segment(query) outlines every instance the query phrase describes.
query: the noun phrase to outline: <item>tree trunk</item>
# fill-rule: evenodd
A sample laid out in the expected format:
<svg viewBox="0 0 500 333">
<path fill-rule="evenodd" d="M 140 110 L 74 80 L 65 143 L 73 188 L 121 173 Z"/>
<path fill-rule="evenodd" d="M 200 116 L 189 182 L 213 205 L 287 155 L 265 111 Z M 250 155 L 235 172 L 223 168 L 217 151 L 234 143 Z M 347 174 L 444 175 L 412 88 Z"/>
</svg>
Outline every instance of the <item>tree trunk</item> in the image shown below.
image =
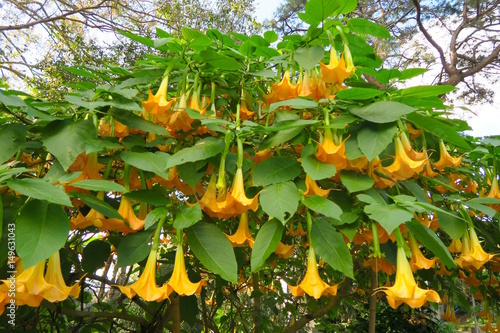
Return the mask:
<svg viewBox="0 0 500 333">
<path fill-rule="evenodd" d="M 376 331 L 376 305 L 377 301 L 376 297 L 375 290 L 378 286 L 377 279 L 377 272 L 372 271 L 371 276 L 371 286 L 369 304 L 369 328 L 368 332 L 371 333 L 375 333 Z"/>
</svg>

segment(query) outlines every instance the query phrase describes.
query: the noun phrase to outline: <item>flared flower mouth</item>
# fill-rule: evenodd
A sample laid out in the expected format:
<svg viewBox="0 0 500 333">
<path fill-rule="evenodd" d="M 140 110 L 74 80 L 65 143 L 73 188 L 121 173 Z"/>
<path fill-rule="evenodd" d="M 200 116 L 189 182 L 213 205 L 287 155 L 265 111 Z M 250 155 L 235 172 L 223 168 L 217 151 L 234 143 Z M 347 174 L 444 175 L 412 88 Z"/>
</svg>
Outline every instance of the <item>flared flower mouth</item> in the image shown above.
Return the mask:
<svg viewBox="0 0 500 333">
<path fill-rule="evenodd" d="M 395 146 L 396 154 L 393 163 L 389 166 L 381 168 L 395 181 L 405 180 L 410 178 L 419 173 L 423 170 L 426 160 L 414 160 L 410 158 L 407 154 L 399 137 L 395 138 Z"/>
<path fill-rule="evenodd" d="M 67 299 L 70 295 L 77 298 L 80 293 L 80 286 L 78 282 L 71 286 L 67 286 L 64 280 L 61 270 L 60 256 L 59 251 L 57 251 L 49 257 L 46 274 L 45 275 L 45 280 L 53 287 L 46 291 L 45 290 L 43 297 L 50 302 L 59 302 Z"/>
<path fill-rule="evenodd" d="M 344 169 L 347 165 L 347 157 L 345 151 L 345 143 L 346 139 L 338 145 L 334 142 L 333 138 L 333 134 L 327 129 L 324 137 L 323 142 L 318 144 L 318 150 L 315 156 L 319 161 L 324 162 L 335 165 L 337 171 Z"/>
<path fill-rule="evenodd" d="M 254 239 L 251 235 L 249 230 L 248 221 L 248 213 L 246 212 L 241 215 L 237 230 L 233 235 L 226 235 L 226 236 L 234 247 L 241 246 L 246 243 L 251 249 L 254 243 Z"/>
<path fill-rule="evenodd" d="M 456 167 L 460 165 L 462 157 L 461 156 L 457 157 L 452 157 L 448 152 L 445 145 L 443 140 L 440 140 L 439 147 L 440 145 L 440 156 L 439 161 L 433 164 L 436 169 L 440 171 L 444 170 L 447 167 Z"/>
<path fill-rule="evenodd" d="M 195 294 L 199 294 L 203 285 L 203 280 L 198 281 L 200 282 L 193 283 L 190 281 L 186 270 L 184 254 L 182 244 L 178 244 L 177 250 L 175 259 L 174 268 L 170 279 L 165 286 L 167 289 L 168 296 L 172 291 L 174 291 L 181 296 L 189 296 Z"/>
<path fill-rule="evenodd" d="M 483 250 L 476 233 L 473 227 L 471 227 L 468 232 L 468 235 L 463 236 L 462 245 L 462 252 L 459 258 L 455 259 L 456 264 L 463 268 L 463 269 L 478 270 L 486 263 L 493 259 L 496 256 L 493 254 L 489 254 Z"/>
<path fill-rule="evenodd" d="M 354 67 L 350 51 L 346 45 L 344 53 L 339 60 L 337 56 L 336 50 L 332 47 L 330 50 L 330 60 L 328 66 L 320 62 L 321 76 L 322 80 L 327 83 L 338 84 L 342 84 L 344 80 L 354 73 Z"/>
</svg>

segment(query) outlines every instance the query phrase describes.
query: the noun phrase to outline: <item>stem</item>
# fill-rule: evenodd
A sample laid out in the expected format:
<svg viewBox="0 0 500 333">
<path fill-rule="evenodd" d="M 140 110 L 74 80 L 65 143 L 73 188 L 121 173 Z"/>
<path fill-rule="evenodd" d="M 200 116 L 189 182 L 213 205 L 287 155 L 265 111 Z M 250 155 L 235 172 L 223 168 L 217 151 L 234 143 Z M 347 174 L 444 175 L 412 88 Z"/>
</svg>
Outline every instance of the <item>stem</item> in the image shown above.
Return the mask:
<svg viewBox="0 0 500 333">
<path fill-rule="evenodd" d="M 129 182 L 130 184 L 130 174 L 131 168 L 130 164 L 126 163 L 125 162 L 124 169 L 124 187 L 126 188 L 127 192 L 130 191 Z"/>
<path fill-rule="evenodd" d="M 238 169 L 242 169 L 243 165 L 244 155 L 243 147 L 241 138 L 238 137 L 237 140 L 237 167 Z"/>
<path fill-rule="evenodd" d="M 373 236 L 374 254 L 373 252 L 374 257 L 378 258 L 382 258 L 382 255 L 380 249 L 380 244 L 379 239 L 377 226 L 375 222 L 373 221 L 372 220 L 371 225 Z"/>
<path fill-rule="evenodd" d="M 152 247 L 151 251 L 157 251 L 159 246 L 159 238 L 162 227 L 166 219 L 166 215 L 159 220 L 159 221 L 157 226 L 155 230 Z"/>
<path fill-rule="evenodd" d="M 172 294 L 174 295 L 170 296 L 171 304 L 170 310 L 171 310 L 173 326 L 172 331 L 174 333 L 181 333 L 181 329 L 180 322 L 181 324 L 180 315 L 180 311 L 179 296 L 176 292 Z"/>
<path fill-rule="evenodd" d="M 371 273 L 371 292 L 369 300 L 369 328 L 368 333 L 375 333 L 376 331 L 376 312 L 377 296 L 375 292 L 378 286 L 377 279 L 377 272 L 373 271 Z"/>
<path fill-rule="evenodd" d="M 259 277 L 257 272 L 253 272 L 255 273 L 252 273 L 252 281 L 254 292 L 256 296 L 254 296 L 253 311 L 253 331 L 254 333 L 258 333 L 262 331 L 261 311 L 260 308 L 261 302 L 260 297 L 257 292 L 259 289 L 259 284 L 258 279 Z"/>
</svg>

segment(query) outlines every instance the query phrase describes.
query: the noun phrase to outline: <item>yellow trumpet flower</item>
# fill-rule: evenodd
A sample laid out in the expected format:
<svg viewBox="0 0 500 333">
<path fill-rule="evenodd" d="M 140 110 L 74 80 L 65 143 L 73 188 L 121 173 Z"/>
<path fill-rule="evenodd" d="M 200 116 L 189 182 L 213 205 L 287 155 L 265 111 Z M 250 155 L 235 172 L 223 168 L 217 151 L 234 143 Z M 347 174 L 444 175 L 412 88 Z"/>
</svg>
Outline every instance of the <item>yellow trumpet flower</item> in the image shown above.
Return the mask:
<svg viewBox="0 0 500 333">
<path fill-rule="evenodd" d="M 285 70 L 283 77 L 280 83 L 276 84 L 272 84 L 271 91 L 269 94 L 264 96 L 265 101 L 266 100 L 267 105 L 277 102 L 294 98 L 297 96 L 297 85 L 292 84 L 290 81 L 290 74 L 289 70 Z"/>
<path fill-rule="evenodd" d="M 440 302 L 441 300 L 437 292 L 433 290 L 419 288 L 416 283 L 409 263 L 406 257 L 404 249 L 402 246 L 398 246 L 397 253 L 397 268 L 395 282 L 392 287 L 382 287 L 381 290 L 386 294 L 389 305 L 395 309 L 403 303 L 403 302 L 413 308 L 418 308 L 424 305 L 427 301 L 436 302 Z"/>
<path fill-rule="evenodd" d="M 326 190 L 320 188 L 314 180 L 307 174 L 306 175 L 305 183 L 306 185 L 306 191 L 304 192 L 304 196 L 311 196 L 315 195 L 320 196 L 324 198 L 327 198 L 331 190 L 330 189 Z"/>
<path fill-rule="evenodd" d="M 433 163 L 433 164 L 436 169 L 440 171 L 447 167 L 458 166 L 460 165 L 462 156 L 456 157 L 456 158 L 451 156 L 448 152 L 446 148 L 443 140 L 440 140 L 440 157 L 438 161 L 439 162 Z"/>
<path fill-rule="evenodd" d="M 331 286 L 324 282 L 321 278 L 318 271 L 317 263 L 314 250 L 312 246 L 309 249 L 308 259 L 308 263 L 305 277 L 302 281 L 298 286 L 292 286 L 288 285 L 290 289 L 292 294 L 297 297 L 307 294 L 317 299 L 324 295 L 337 295 L 337 288 L 338 284 Z"/>
<path fill-rule="evenodd" d="M 347 164 L 347 159 L 345 151 L 345 142 L 347 139 L 338 145 L 336 145 L 333 139 L 333 135 L 329 129 L 326 129 L 324 138 L 323 142 L 318 144 L 318 150 L 315 155 L 318 160 L 326 163 L 333 164 L 336 168 L 337 172 L 345 168 Z"/>
<path fill-rule="evenodd" d="M 51 289 L 53 286 L 44 279 L 44 273 L 46 260 L 44 260 L 31 267 L 24 269 L 22 262 L 19 261 L 16 268 L 18 272 L 16 278 L 16 291 L 15 298 L 16 306 L 27 305 L 33 307 L 38 307 L 43 299 L 44 297 L 44 293 Z M 5 280 L 4 283 L 8 283 Z"/>
<path fill-rule="evenodd" d="M 138 231 L 144 228 L 145 221 L 137 217 L 134 212 L 133 208 L 131 204 L 130 198 L 123 196 L 122 195 L 118 213 L 127 221 L 128 225 L 122 220 L 114 218 L 107 219 L 103 221 L 103 229 L 110 230 L 116 230 L 124 233 L 125 234 Z"/>
<path fill-rule="evenodd" d="M 355 71 L 354 67 L 351 54 L 349 48 L 345 44 L 345 50 L 339 61 L 336 51 L 333 47 L 330 50 L 330 60 L 328 66 L 320 62 L 321 74 L 321 78 L 325 83 L 340 84 L 351 75 Z"/>
<path fill-rule="evenodd" d="M 290 257 L 292 255 L 294 248 L 294 246 L 285 244 L 280 241 L 277 246 L 277 247 L 274 252 L 281 258 L 285 259 Z"/>
<path fill-rule="evenodd" d="M 159 288 L 156 283 L 156 260 L 157 250 L 152 250 L 149 255 L 146 264 L 142 273 L 138 280 L 132 284 L 127 286 L 118 286 L 122 293 L 126 295 L 128 298 L 132 298 L 136 295 L 138 295 L 146 301 L 161 301 L 169 297 L 170 289 L 166 284 Z"/>
<path fill-rule="evenodd" d="M 483 265 L 495 257 L 493 254 L 488 254 L 483 250 L 473 227 L 469 229 L 468 235 L 463 236 L 462 245 L 462 252 L 459 258 L 455 259 L 455 261 L 461 268 L 465 269 L 476 270 L 480 269 Z"/>
<path fill-rule="evenodd" d="M 427 259 L 422 253 L 414 236 L 410 234 L 410 247 L 412 255 L 412 256 L 409 263 L 411 268 L 413 272 L 419 269 L 429 269 L 435 266 L 436 258 L 432 259 Z"/>
<path fill-rule="evenodd" d="M 423 170 L 426 160 L 419 160 L 417 161 L 410 158 L 407 154 L 399 137 L 395 138 L 395 147 L 396 155 L 392 164 L 386 167 L 382 167 L 390 176 L 392 180 L 396 181 L 410 179 L 415 173 L 419 173 Z"/>
<path fill-rule="evenodd" d="M 301 223 L 299 222 L 296 230 L 293 229 L 293 224 L 291 224 L 289 228 L 286 233 L 286 234 L 294 237 L 299 236 L 303 236 L 307 235 L 307 233 L 303 228 Z"/>
<path fill-rule="evenodd" d="M 241 246 L 246 243 L 247 243 L 250 248 L 253 248 L 254 240 L 250 233 L 248 225 L 248 213 L 246 212 L 240 215 L 240 221 L 236 232 L 232 235 L 226 235 L 226 236 L 232 244 L 234 246 L 232 247 Z"/>
<path fill-rule="evenodd" d="M 58 302 L 62 301 L 66 299 L 71 295 L 76 299 L 80 293 L 80 286 L 78 282 L 71 286 L 67 286 L 62 275 L 61 268 L 59 251 L 57 251 L 49 257 L 47 269 L 45 276 L 45 281 L 53 287 L 43 292 L 43 297 L 50 302 Z"/>
<path fill-rule="evenodd" d="M 170 109 L 170 108 L 175 101 L 175 99 L 168 101 L 167 91 L 168 87 L 168 75 L 162 81 L 158 90 L 154 96 L 150 89 L 149 92 L 148 100 L 142 102 L 142 106 L 146 113 L 152 114 L 158 116 L 162 116 L 166 110 Z"/>
<path fill-rule="evenodd" d="M 189 296 L 195 294 L 199 294 L 203 285 L 203 280 L 198 281 L 200 282 L 193 283 L 190 281 L 186 271 L 184 255 L 182 244 L 179 244 L 177 247 L 176 257 L 175 258 L 174 269 L 172 275 L 170 279 L 166 285 L 168 289 L 168 294 L 174 291 L 181 296 Z"/>
</svg>

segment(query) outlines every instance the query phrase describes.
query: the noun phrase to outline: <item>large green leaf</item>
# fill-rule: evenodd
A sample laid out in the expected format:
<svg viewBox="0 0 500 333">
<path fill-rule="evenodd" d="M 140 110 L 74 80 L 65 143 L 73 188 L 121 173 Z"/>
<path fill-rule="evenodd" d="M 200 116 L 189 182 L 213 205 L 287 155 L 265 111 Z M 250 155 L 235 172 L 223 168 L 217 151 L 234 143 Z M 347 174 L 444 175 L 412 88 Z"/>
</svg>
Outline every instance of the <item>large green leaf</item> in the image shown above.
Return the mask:
<svg viewBox="0 0 500 333">
<path fill-rule="evenodd" d="M 357 109 L 351 109 L 350 111 L 355 115 L 363 119 L 376 123 L 388 123 L 397 121 L 402 116 L 413 112 L 417 109 L 398 102 L 390 101 L 380 101 Z"/>
<path fill-rule="evenodd" d="M 335 11 L 339 9 L 341 3 L 346 1 L 322 0 L 308 0 L 305 6 L 305 15 L 308 19 L 308 23 L 315 23 L 315 25 L 326 20 L 330 16 L 335 13 Z"/>
<path fill-rule="evenodd" d="M 452 91 L 456 88 L 451 85 L 431 85 L 427 86 L 417 86 L 404 89 L 400 91 L 402 96 L 407 97 L 415 97 L 422 98 L 426 97 L 439 96 L 447 93 Z"/>
<path fill-rule="evenodd" d="M 152 153 L 150 152 L 135 152 L 123 151 L 120 155 L 123 161 L 139 169 L 146 171 L 152 172 L 166 179 L 168 178 L 168 172 L 166 171 L 166 167 L 170 157 L 167 153 L 159 152 Z"/>
<path fill-rule="evenodd" d="M 295 127 L 287 130 L 283 130 L 274 134 L 274 135 L 270 136 L 264 140 L 259 144 L 258 150 L 263 150 L 263 149 L 272 147 L 277 146 L 283 143 L 292 139 L 296 136 L 302 131 L 302 127 Z"/>
<path fill-rule="evenodd" d="M 300 164 L 293 158 L 285 156 L 280 156 L 276 157 L 273 157 L 263 161 L 255 167 L 252 179 L 254 186 L 266 186 L 272 184 L 281 183 L 296 178 L 302 171 Z"/>
<path fill-rule="evenodd" d="M 340 99 L 355 100 L 364 100 L 371 99 L 378 96 L 385 94 L 385 91 L 381 90 L 366 88 L 349 88 L 351 89 L 346 89 L 338 91 L 336 95 L 336 97 Z"/>
<path fill-rule="evenodd" d="M 87 244 L 83 250 L 82 255 L 82 267 L 85 272 L 92 273 L 98 269 L 104 266 L 107 260 L 111 253 L 111 249 L 110 244 L 104 241 L 100 240 L 93 240 Z"/>
<path fill-rule="evenodd" d="M 397 129 L 396 124 L 392 122 L 385 124 L 367 124 L 359 131 L 357 136 L 358 146 L 361 151 L 366 157 L 370 161 L 377 157 L 392 141 Z"/>
<path fill-rule="evenodd" d="M 149 244 L 151 240 L 152 230 L 147 231 L 142 231 L 135 233 L 130 233 L 122 237 L 120 241 L 116 250 L 118 259 L 117 266 L 122 267 L 132 265 L 141 261 L 145 259 L 149 254 L 151 249 L 151 245 Z"/>
<path fill-rule="evenodd" d="M 159 207 L 154 209 L 148 213 L 145 219 L 145 223 L 144 228 L 146 230 L 153 226 L 154 224 L 162 218 L 168 216 L 168 211 L 166 207 Z"/>
<path fill-rule="evenodd" d="M 394 204 L 389 205 L 385 205 L 378 203 L 373 203 L 366 206 L 364 210 L 371 218 L 377 222 L 390 234 L 400 225 L 411 220 L 413 217 L 413 213 L 405 209 Z"/>
<path fill-rule="evenodd" d="M 469 145 L 465 140 L 458 132 L 458 130 L 451 125 L 442 121 L 438 119 L 425 116 L 417 113 L 407 115 L 407 119 L 409 120 L 419 128 L 422 128 L 431 133 L 441 138 L 445 141 L 454 145 L 467 149 L 471 149 Z"/>
<path fill-rule="evenodd" d="M 70 194 L 71 196 L 76 197 L 83 201 L 86 205 L 94 209 L 107 217 L 111 218 L 115 218 L 123 220 L 123 217 L 119 214 L 117 210 L 107 203 L 105 201 L 101 200 L 95 196 L 90 194 L 78 192 L 73 190 Z"/>
<path fill-rule="evenodd" d="M 440 260 L 444 264 L 450 269 L 455 268 L 456 265 L 451 255 L 441 240 L 437 237 L 436 233 L 431 230 L 420 223 L 414 219 L 409 222 L 405 223 L 406 227 L 410 230 L 417 239 L 420 242 L 428 249 L 434 253 Z"/>
<path fill-rule="evenodd" d="M 71 184 L 71 186 L 94 191 L 117 192 L 126 192 L 126 189 L 121 185 L 117 183 L 111 181 L 103 180 L 95 180 L 87 179 L 89 180 L 84 180 L 76 182 Z"/>
<path fill-rule="evenodd" d="M 137 201 L 151 204 L 157 206 L 164 206 L 169 204 L 172 199 L 168 190 L 158 184 L 149 189 L 144 189 L 132 191 L 124 194 L 125 196 Z"/>
<path fill-rule="evenodd" d="M 463 220 L 458 212 L 450 212 L 450 214 L 445 214 L 438 211 L 436 212 L 438 219 L 439 223 L 442 229 L 453 239 L 459 239 L 466 233 L 467 229 L 467 223 Z"/>
<path fill-rule="evenodd" d="M 353 31 L 357 33 L 363 34 L 367 34 L 372 36 L 391 39 L 391 35 L 388 29 L 376 23 L 366 20 L 368 19 L 356 18 L 352 18 L 348 20 L 348 25 L 351 29 Z"/>
<path fill-rule="evenodd" d="M 313 154 L 302 157 L 301 162 L 303 168 L 306 173 L 314 180 L 319 180 L 332 177 L 336 174 L 336 169 L 334 165 L 317 160 L 314 154 Z"/>
<path fill-rule="evenodd" d="M 308 47 L 300 48 L 295 51 L 294 57 L 296 62 L 303 68 L 308 71 L 315 67 L 324 57 L 324 48 L 315 44 L 314 46 Z"/>
<path fill-rule="evenodd" d="M 313 109 L 318 107 L 318 102 L 312 100 L 300 98 L 294 98 L 296 99 L 291 99 L 273 103 L 270 105 L 269 112 L 271 112 L 279 108 L 284 106 L 288 106 L 292 108 L 293 109 Z"/>
<path fill-rule="evenodd" d="M 200 52 L 201 59 L 216 68 L 228 70 L 242 70 L 242 65 L 233 58 L 227 56 L 221 53 L 216 52 L 211 50 L 204 50 Z"/>
<path fill-rule="evenodd" d="M 48 124 L 43 131 L 42 136 L 42 141 L 45 146 L 52 155 L 56 156 L 58 160 L 66 171 L 79 154 L 85 151 L 86 141 L 97 137 L 96 129 L 91 120 L 84 120 L 74 121 L 71 119 L 66 120 L 57 120 Z"/>
<path fill-rule="evenodd" d="M 315 195 L 303 200 L 303 204 L 310 209 L 316 212 L 324 215 L 331 218 L 336 219 L 340 219 L 341 214 L 343 213 L 341 208 L 337 204 L 332 201 L 327 199 L 320 196 Z"/>
<path fill-rule="evenodd" d="M 187 237 L 188 243 L 195 255 L 206 268 L 212 272 L 218 274 L 224 279 L 231 282 L 236 283 L 238 269 L 236 259 L 232 245 L 225 235 L 218 229 L 216 225 L 205 222 L 200 222 L 185 230 Z"/>
<path fill-rule="evenodd" d="M 366 190 L 370 188 L 375 184 L 373 178 L 365 174 L 360 174 L 362 173 L 352 171 L 342 170 L 340 174 L 341 183 L 346 187 L 348 191 L 352 193 Z"/>
<path fill-rule="evenodd" d="M 14 191 L 18 192 L 26 196 L 31 197 L 36 199 L 45 200 L 49 202 L 70 207 L 73 206 L 68 196 L 60 185 L 55 186 L 49 183 L 42 179 L 36 178 L 25 178 L 23 179 L 14 179 L 8 180 L 6 184 L 10 188 Z"/>
<path fill-rule="evenodd" d="M 177 214 L 174 220 L 173 226 L 177 229 L 182 229 L 187 228 L 199 222 L 202 218 L 202 212 L 201 207 L 198 203 L 191 206 L 184 205 L 181 209 Z"/>
<path fill-rule="evenodd" d="M 70 229 L 70 225 L 67 214 L 60 206 L 47 203 L 49 202 L 38 200 L 31 200 L 22 209 L 16 221 L 15 240 L 17 253 L 22 260 L 25 269 L 32 266 L 45 259 L 58 250 L 63 247 L 68 237 Z"/>
<path fill-rule="evenodd" d="M 194 162 L 207 159 L 216 155 L 220 153 L 224 150 L 225 145 L 223 139 L 217 139 L 212 137 L 208 137 L 199 141 L 192 147 L 182 149 L 175 154 L 171 156 L 167 163 L 166 169 L 168 168 L 190 162 Z"/>
<path fill-rule="evenodd" d="M 256 271 L 264 265 L 266 260 L 275 250 L 281 238 L 284 227 L 280 221 L 276 219 L 271 219 L 264 224 L 259 230 L 255 239 L 255 242 L 252 249 L 251 258 L 251 268 L 252 272 Z"/>
<path fill-rule="evenodd" d="M 294 215 L 297 209 L 300 198 L 297 192 L 297 188 L 293 182 L 289 181 L 284 183 L 274 184 L 264 189 L 261 193 L 259 199 L 262 208 L 270 217 L 274 217 L 280 220 L 283 224 Z"/>
<path fill-rule="evenodd" d="M 342 272 L 347 276 L 353 278 L 353 263 L 351 254 L 347 246 L 344 241 L 342 234 L 340 233 L 327 221 L 323 219 L 313 219 L 310 237 L 312 246 L 317 254 L 326 262 L 335 269 Z"/>
<path fill-rule="evenodd" d="M 5 124 L 0 127 L 0 164 L 6 161 L 12 157 L 18 150 L 21 145 L 26 141 L 26 127 L 21 124 Z"/>
<path fill-rule="evenodd" d="M 138 116 L 131 112 L 123 110 L 115 109 L 110 113 L 116 120 L 125 125 L 145 132 L 149 132 L 154 133 L 158 135 L 162 135 L 169 136 L 169 134 L 164 127 L 149 121 L 143 118 Z"/>
</svg>

